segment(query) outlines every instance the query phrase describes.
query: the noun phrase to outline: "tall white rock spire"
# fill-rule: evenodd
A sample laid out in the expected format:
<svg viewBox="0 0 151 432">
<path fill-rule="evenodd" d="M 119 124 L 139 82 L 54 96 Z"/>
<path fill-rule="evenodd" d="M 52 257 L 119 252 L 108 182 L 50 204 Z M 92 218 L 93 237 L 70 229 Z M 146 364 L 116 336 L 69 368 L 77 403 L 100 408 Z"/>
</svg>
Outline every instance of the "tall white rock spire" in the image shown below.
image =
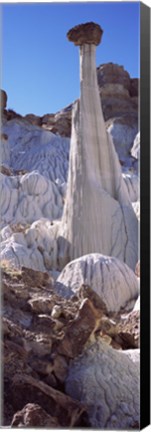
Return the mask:
<svg viewBox="0 0 151 432">
<path fill-rule="evenodd" d="M 134 269 L 137 261 L 138 249 L 138 230 L 137 219 L 134 212 L 122 177 L 120 164 L 112 141 L 106 130 L 102 110 L 97 80 L 95 56 L 96 45 L 100 43 L 101 37 L 103 32 L 99 25 L 92 23 L 87 23 L 75 27 L 69 31 L 67 35 L 69 40 L 80 46 L 80 101 L 76 102 L 73 109 L 72 120 L 72 130 L 69 169 L 67 192 L 60 232 L 58 240 L 59 254 L 59 264 L 61 268 L 69 261 L 86 254 L 96 252 L 110 256 L 114 256 L 118 258 Z"/>
</svg>

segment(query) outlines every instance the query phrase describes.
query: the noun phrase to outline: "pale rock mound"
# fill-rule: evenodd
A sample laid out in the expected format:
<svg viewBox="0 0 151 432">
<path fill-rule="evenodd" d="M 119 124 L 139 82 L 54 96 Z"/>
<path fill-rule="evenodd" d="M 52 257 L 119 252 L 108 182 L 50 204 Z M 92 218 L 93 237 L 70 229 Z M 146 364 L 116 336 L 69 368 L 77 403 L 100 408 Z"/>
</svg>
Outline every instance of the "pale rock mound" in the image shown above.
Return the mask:
<svg viewBox="0 0 151 432">
<path fill-rule="evenodd" d="M 58 182 L 58 186 L 63 185 L 67 178 L 69 147 L 70 139 L 54 135 L 54 134 L 39 127 L 30 124 L 24 120 L 14 119 L 5 124 L 3 127 L 3 131 L 8 135 L 8 139 L 10 150 L 10 166 L 15 170 L 25 170 L 29 171 L 38 170 L 40 174 L 54 182 Z"/>
<path fill-rule="evenodd" d="M 84 284 L 89 286 L 98 294 L 105 304 L 108 311 L 118 312 L 122 307 L 126 310 L 132 309 L 133 306 L 138 296 L 138 283 L 137 278 L 133 271 L 125 264 L 116 258 L 104 256 L 99 254 L 90 254 L 79 258 L 71 262 L 63 269 L 56 282 L 56 289 L 59 294 L 67 298 L 68 298 L 77 293 L 83 283 Z"/>
<path fill-rule="evenodd" d="M 139 350 L 134 350 L 120 352 L 108 346 L 105 342 L 99 341 L 90 346 L 84 353 L 71 362 L 68 376 L 66 380 L 66 392 L 74 398 L 87 404 L 90 423 L 92 428 L 115 429 L 124 429 L 139 428 L 140 403 L 139 392 L 139 378 L 140 374 L 139 365 Z"/>
<path fill-rule="evenodd" d="M 120 161 L 125 165 L 128 166 L 132 166 L 133 160 L 130 156 L 130 152 L 133 145 L 134 140 L 138 130 L 137 122 L 136 118 L 126 116 L 124 119 L 124 117 L 120 117 L 112 120 L 112 122 L 110 118 L 110 125 L 107 129 L 111 136 L 113 140 L 114 146 L 117 153 Z"/>
<path fill-rule="evenodd" d="M 8 261 L 11 266 L 18 268 L 24 267 L 43 272 L 51 270 L 56 269 L 57 257 L 57 242 L 56 240 L 58 227 L 57 222 L 53 225 L 49 220 L 42 218 L 35 222 L 28 228 L 21 232 L 15 232 L 7 227 L 3 228 L 1 235 L 2 242 L 1 243 L 1 260 Z"/>
<path fill-rule="evenodd" d="M 53 219 L 61 218 L 63 207 L 63 198 L 56 184 L 36 171 L 33 171 L 22 176 L 7 176 L 0 173 L 0 196 L 1 218 L 1 227 L 9 223 L 31 223 L 35 221 L 35 219 L 39 219 L 43 217 Z"/>
</svg>

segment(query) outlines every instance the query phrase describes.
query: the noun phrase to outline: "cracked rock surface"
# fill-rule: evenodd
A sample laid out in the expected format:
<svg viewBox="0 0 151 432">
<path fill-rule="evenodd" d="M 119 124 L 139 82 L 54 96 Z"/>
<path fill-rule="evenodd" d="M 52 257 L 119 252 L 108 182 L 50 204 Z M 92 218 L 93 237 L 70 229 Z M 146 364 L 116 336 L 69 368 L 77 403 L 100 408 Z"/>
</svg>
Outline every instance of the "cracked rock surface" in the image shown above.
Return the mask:
<svg viewBox="0 0 151 432">
<path fill-rule="evenodd" d="M 9 223 L 23 223 L 26 221 L 27 224 L 34 222 L 35 218 L 35 214 L 37 219 L 44 217 L 46 218 L 50 217 L 50 220 L 56 219 L 61 217 L 63 208 L 63 197 L 58 189 L 57 185 L 47 178 L 42 175 L 37 171 L 32 171 L 32 172 L 25 174 L 21 176 L 8 176 L 0 173 L 0 203 L 2 211 L 1 212 L 1 218 L 2 227 Z"/>
<path fill-rule="evenodd" d="M 118 352 L 101 341 L 91 345 L 85 352 L 71 363 L 69 373 L 66 382 L 66 392 L 72 397 L 77 400 L 87 404 L 90 423 L 92 428 L 117 429 L 133 428 L 135 424 L 139 425 L 140 406 L 139 391 L 139 363 L 133 360 L 133 354 L 131 355 L 127 352 Z"/>
<path fill-rule="evenodd" d="M 138 281 L 136 276 L 132 270 L 125 264 L 116 258 L 106 256 L 99 254 L 90 254 L 79 258 L 71 262 L 63 269 L 56 282 L 56 290 L 64 297 L 68 298 L 77 293 L 79 288 L 82 284 L 86 284 L 92 287 L 92 289 L 96 292 L 106 305 L 108 311 L 119 312 L 123 308 L 132 308 L 138 296 Z"/>
</svg>

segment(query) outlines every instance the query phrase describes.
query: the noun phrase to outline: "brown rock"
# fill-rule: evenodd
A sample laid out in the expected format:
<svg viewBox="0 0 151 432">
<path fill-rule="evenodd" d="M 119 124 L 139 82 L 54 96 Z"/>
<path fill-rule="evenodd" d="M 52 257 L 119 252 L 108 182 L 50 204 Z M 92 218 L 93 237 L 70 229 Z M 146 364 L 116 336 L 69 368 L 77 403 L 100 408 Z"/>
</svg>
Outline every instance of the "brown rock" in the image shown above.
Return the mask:
<svg viewBox="0 0 151 432">
<path fill-rule="evenodd" d="M 98 45 L 100 43 L 103 32 L 103 31 L 99 25 L 92 22 L 88 22 L 88 23 L 78 25 L 68 31 L 67 36 L 69 41 L 74 42 L 75 45 L 92 44 Z"/>
<path fill-rule="evenodd" d="M 138 348 L 137 342 L 136 342 L 133 334 L 124 332 L 122 333 L 117 333 L 119 334 L 115 336 L 114 341 L 114 342 L 118 343 L 123 350 L 134 349 L 134 348 Z"/>
<path fill-rule="evenodd" d="M 25 404 L 32 403 L 40 405 L 42 409 L 46 410 L 47 414 L 56 417 L 59 425 L 66 427 L 72 427 L 77 424 L 85 410 L 85 406 L 79 402 L 74 400 L 70 397 L 55 389 L 49 386 L 45 383 L 41 381 L 30 376 L 28 376 L 22 373 L 23 374 L 16 374 L 13 379 L 12 384 L 10 388 L 10 398 L 12 399 L 14 408 L 16 407 L 17 409 L 22 410 Z"/>
<path fill-rule="evenodd" d="M 54 124 L 55 120 L 55 114 L 51 114 L 53 113 L 49 114 L 46 114 L 41 118 L 42 126 L 46 125 L 48 126 L 52 126 Z"/>
<path fill-rule="evenodd" d="M 35 286 L 39 287 L 43 285 L 43 286 L 47 286 L 49 283 L 50 285 L 52 284 L 52 280 L 48 273 L 47 272 L 35 271 L 35 270 L 24 267 L 23 266 L 21 270 L 22 272 L 22 280 L 27 284 L 33 287 Z"/>
<path fill-rule="evenodd" d="M 111 124 L 115 124 L 126 125 L 128 127 L 134 127 L 138 128 L 138 121 L 137 116 L 135 112 L 134 113 L 130 113 L 126 112 L 127 113 L 123 113 L 123 115 L 119 116 L 114 116 L 110 118 L 106 121 L 106 127 L 108 128 Z"/>
<path fill-rule="evenodd" d="M 1 108 L 2 112 L 6 107 L 7 103 L 7 93 L 3 90 L 1 90 L 0 99 L 1 104 Z"/>
<path fill-rule="evenodd" d="M 29 303 L 33 312 L 40 314 L 46 314 L 51 313 L 51 311 L 54 305 L 54 301 L 51 295 L 47 296 L 48 297 L 40 296 L 39 294 L 32 299 L 30 299 L 28 303 Z M 42 323 L 43 322 L 44 324 L 44 317 L 43 319 L 42 317 L 37 320 Z M 47 321 L 47 326 L 48 324 L 48 319 Z M 45 321 L 46 323 L 46 319 L 45 317 Z M 51 319 L 50 317 L 49 320 Z"/>
<path fill-rule="evenodd" d="M 28 114 L 24 116 L 24 119 L 28 121 L 30 123 L 37 126 L 41 126 L 41 117 L 39 116 L 37 116 L 33 114 Z"/>
<path fill-rule="evenodd" d="M 139 79 L 137 78 L 131 78 L 130 81 L 130 90 L 129 90 L 131 98 L 132 97 L 138 97 L 139 89 Z"/>
<path fill-rule="evenodd" d="M 128 314 L 129 315 L 123 316 L 122 315 L 122 320 L 120 317 L 120 320 L 117 326 L 117 334 L 113 336 L 113 341 L 114 341 L 120 344 L 121 348 L 125 350 L 126 349 L 138 348 L 140 345 L 140 312 L 138 311 L 133 311 Z"/>
<path fill-rule="evenodd" d="M 37 404 L 31 403 L 27 403 L 22 410 L 17 412 L 13 417 L 11 425 L 11 427 L 39 427 L 58 428 L 62 426 L 58 422 L 57 418 L 50 415 L 43 409 Z"/>
<path fill-rule="evenodd" d="M 1 165 L 0 168 L 0 172 L 5 175 L 10 176 L 14 175 L 13 174 L 13 172 L 10 168 L 3 165 Z"/>
<path fill-rule="evenodd" d="M 13 119 L 22 119 L 22 116 L 14 111 L 15 110 L 10 109 L 6 111 L 7 117 L 7 121 L 9 121 Z"/>
<path fill-rule="evenodd" d="M 111 98 L 124 99 L 129 101 L 130 100 L 130 96 L 128 91 L 124 86 L 123 84 L 115 83 L 107 83 L 100 87 L 100 91 L 101 99 L 104 98 Z"/>
<path fill-rule="evenodd" d="M 123 87 L 129 91 L 130 89 L 130 76 L 128 72 L 124 70 L 124 67 L 117 64 L 110 62 L 112 63 L 101 64 L 97 69 L 97 74 L 99 87 L 101 87 L 105 85 L 106 84 L 119 84 L 123 85 Z"/>
<path fill-rule="evenodd" d="M 7 142 L 8 138 L 8 135 L 4 133 L 1 133 L 0 136 L 1 139 Z"/>
<path fill-rule="evenodd" d="M 3 369 L 4 377 L 6 377 L 11 381 L 16 372 L 17 369 L 18 373 L 22 373 L 22 371 L 26 372 L 27 374 L 31 372 L 31 368 L 28 364 L 27 359 L 27 354 L 23 347 L 20 345 L 10 340 L 4 339 L 3 360 L 3 365 L 4 365 Z M 7 396 L 6 401 L 8 397 L 8 388 L 4 386 L 4 392 L 5 392 Z M 10 399 L 10 403 L 12 403 L 11 401 Z"/>
<path fill-rule="evenodd" d="M 44 360 L 38 359 L 36 356 L 36 359 L 34 358 L 30 360 L 30 364 L 33 370 L 37 371 L 36 372 L 42 376 L 46 376 L 51 374 L 53 370 L 53 367 L 52 362 Z"/>
<path fill-rule="evenodd" d="M 14 174 L 17 175 L 23 175 L 29 172 L 29 171 L 22 169 L 20 170 L 14 170 Z"/>
<path fill-rule="evenodd" d="M 73 321 L 69 323 L 64 336 L 58 348 L 58 352 L 68 357 L 73 358 L 81 353 L 87 341 L 91 338 L 95 331 L 102 317 L 104 312 L 103 308 L 101 309 L 94 306 L 92 302 L 89 298 L 85 298 L 82 302 L 77 315 Z"/>
<path fill-rule="evenodd" d="M 39 414 L 40 427 L 60 427 L 87 426 L 88 422 L 85 407 L 68 397 L 64 392 L 64 384 L 68 371 L 70 359 L 83 352 L 86 346 L 95 339 L 101 338 L 115 349 L 123 349 L 139 346 L 139 311 L 134 311 L 124 316 L 113 316 L 106 313 L 106 307 L 97 294 L 89 287 L 84 285 L 80 288 L 79 293 L 68 300 L 61 297 L 55 293 L 47 274 L 24 268 L 17 270 L 8 267 L 7 261 L 2 271 L 3 291 L 3 305 L 2 333 L 4 349 L 2 345 L 3 365 L 4 403 L 3 424 L 21 427 L 33 427 Z M 19 225 L 13 225 L 13 230 L 25 231 L 25 226 Z M 25 404 L 32 404 L 33 408 L 28 408 Z M 47 412 L 44 419 L 42 411 Z M 58 426 L 53 423 L 57 418 Z M 38 404 L 39 408 L 34 408 Z"/>
<path fill-rule="evenodd" d="M 42 117 L 42 128 L 51 131 L 52 133 L 62 135 L 60 136 L 70 137 L 71 133 L 71 108 L 72 106 L 70 104 L 70 109 L 68 110 L 65 109 L 55 114 L 48 114 Z"/>
<path fill-rule="evenodd" d="M 58 380 L 63 384 L 66 378 L 68 369 L 68 365 L 67 362 L 63 356 L 57 355 L 54 358 L 52 368 L 52 370 Z"/>
</svg>

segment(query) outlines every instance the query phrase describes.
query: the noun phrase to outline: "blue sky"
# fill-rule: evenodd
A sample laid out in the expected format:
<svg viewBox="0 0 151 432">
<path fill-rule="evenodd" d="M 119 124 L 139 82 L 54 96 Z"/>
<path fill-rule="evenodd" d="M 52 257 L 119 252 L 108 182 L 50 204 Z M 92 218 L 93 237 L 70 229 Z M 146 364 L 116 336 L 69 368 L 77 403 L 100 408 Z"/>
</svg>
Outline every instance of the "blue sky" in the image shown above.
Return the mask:
<svg viewBox="0 0 151 432">
<path fill-rule="evenodd" d="M 2 88 L 8 93 L 8 107 L 23 115 L 30 113 L 42 115 L 59 111 L 79 97 L 79 49 L 67 40 L 66 33 L 73 26 L 84 22 L 93 21 L 101 25 L 104 31 L 101 44 L 97 47 L 96 56 L 96 65 L 111 62 L 121 65 L 128 71 L 131 77 L 139 77 L 139 12 L 140 2 L 108 2 L 77 3 L 71 2 L 69 3 L 38 3 L 2 4 Z"/>
</svg>

